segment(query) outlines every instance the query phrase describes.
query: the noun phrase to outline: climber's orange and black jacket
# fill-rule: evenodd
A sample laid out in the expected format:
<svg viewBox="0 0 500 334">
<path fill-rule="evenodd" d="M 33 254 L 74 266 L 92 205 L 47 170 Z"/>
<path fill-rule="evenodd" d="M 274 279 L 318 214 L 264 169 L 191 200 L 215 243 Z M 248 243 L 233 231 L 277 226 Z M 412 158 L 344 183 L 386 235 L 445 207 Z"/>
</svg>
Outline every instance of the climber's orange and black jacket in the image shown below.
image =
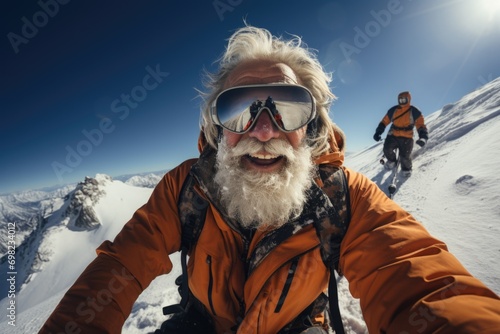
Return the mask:
<svg viewBox="0 0 500 334">
<path fill-rule="evenodd" d="M 479 280 L 471 275 L 449 251 L 443 242 L 431 236 L 421 223 L 385 195 L 376 184 L 361 174 L 343 166 L 342 137 L 331 135 L 331 152 L 317 159 L 315 163 L 342 166 L 348 179 L 351 209 L 350 224 L 341 244 L 339 268 L 348 281 L 351 294 L 359 300 L 364 319 L 370 333 L 500 333 L 500 298 Z M 193 295 L 202 303 L 215 324 L 217 333 L 276 333 L 292 321 L 327 289 L 329 274 L 321 258 L 318 235 L 312 224 L 304 226 L 286 239 L 271 247 L 248 276 L 245 267 L 245 256 L 252 253 L 272 231 L 259 230 L 252 236 L 247 250 L 243 250 L 243 236 L 226 222 L 223 214 L 202 188 L 198 187 L 199 194 L 210 200 L 203 229 L 188 261 L 189 287 Z M 97 249 L 97 257 L 85 270 L 66 294 L 42 328 L 41 333 L 119 333 L 137 298 L 157 276 L 170 273 L 173 267 L 171 255 L 179 251 L 181 246 L 181 228 L 178 211 L 178 198 L 185 178 L 193 165 L 199 163 L 199 159 L 191 159 L 169 171 L 158 184 L 147 203 L 137 210 L 113 241 L 106 241 Z M 288 277 L 291 264 L 297 258 L 296 271 L 285 299 L 280 301 Z"/>
<path fill-rule="evenodd" d="M 413 138 L 414 130 L 416 128 L 419 138 L 428 139 L 428 131 L 425 124 L 423 115 L 419 109 L 411 105 L 411 94 L 408 92 L 403 92 L 398 95 L 398 102 L 400 98 L 406 98 L 407 103 L 394 106 L 389 109 L 379 124 L 376 130 L 377 134 L 381 135 L 388 124 L 393 123 L 387 134 L 397 137 Z"/>
</svg>

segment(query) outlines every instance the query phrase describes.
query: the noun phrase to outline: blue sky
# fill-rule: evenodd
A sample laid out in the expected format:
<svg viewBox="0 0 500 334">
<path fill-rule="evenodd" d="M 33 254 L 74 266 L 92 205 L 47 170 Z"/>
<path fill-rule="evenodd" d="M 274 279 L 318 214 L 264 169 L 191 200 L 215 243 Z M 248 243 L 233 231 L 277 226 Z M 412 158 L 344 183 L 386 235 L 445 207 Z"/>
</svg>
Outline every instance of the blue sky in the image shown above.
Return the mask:
<svg viewBox="0 0 500 334">
<path fill-rule="evenodd" d="M 0 49 L 2 61 L 0 143 L 0 193 L 77 182 L 88 176 L 103 173 L 113 176 L 172 168 L 187 158 L 196 157 L 200 100 L 195 89 L 200 89 L 203 69 L 214 70 L 214 61 L 223 52 L 226 40 L 234 30 L 242 26 L 243 20 L 279 35 L 297 34 L 311 47 L 318 50 L 318 57 L 326 70 L 335 72 L 332 88 L 338 99 L 331 108 L 331 116 L 347 134 L 347 151 L 359 151 L 374 143 L 372 137 L 374 130 L 388 108 L 395 104 L 398 92 L 410 90 L 415 104 L 426 116 L 500 75 L 500 1 L 488 0 L 291 1 L 237 0 L 193 1 L 88 1 L 42 0 L 38 1 L 11 1 L 3 5 L 1 25 L 4 38 Z"/>
</svg>

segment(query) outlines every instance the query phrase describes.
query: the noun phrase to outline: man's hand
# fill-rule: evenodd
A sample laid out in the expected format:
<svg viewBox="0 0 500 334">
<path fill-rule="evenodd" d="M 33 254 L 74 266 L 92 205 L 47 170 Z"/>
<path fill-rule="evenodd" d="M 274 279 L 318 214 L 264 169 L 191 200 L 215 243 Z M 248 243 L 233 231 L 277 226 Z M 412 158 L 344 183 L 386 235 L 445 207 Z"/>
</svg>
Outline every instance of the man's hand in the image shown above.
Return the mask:
<svg viewBox="0 0 500 334">
<path fill-rule="evenodd" d="M 378 142 L 379 141 L 381 140 L 381 135 L 384 131 L 386 126 L 381 122 L 380 122 L 376 129 L 375 133 L 373 137 L 374 140 Z"/>
<path fill-rule="evenodd" d="M 423 147 L 426 143 L 427 140 L 423 138 L 419 138 L 416 142 L 420 147 Z"/>
<path fill-rule="evenodd" d="M 416 142 L 420 147 L 423 147 L 426 143 L 428 139 L 428 131 L 426 127 L 423 127 L 418 130 L 418 134 L 419 138 Z"/>
</svg>

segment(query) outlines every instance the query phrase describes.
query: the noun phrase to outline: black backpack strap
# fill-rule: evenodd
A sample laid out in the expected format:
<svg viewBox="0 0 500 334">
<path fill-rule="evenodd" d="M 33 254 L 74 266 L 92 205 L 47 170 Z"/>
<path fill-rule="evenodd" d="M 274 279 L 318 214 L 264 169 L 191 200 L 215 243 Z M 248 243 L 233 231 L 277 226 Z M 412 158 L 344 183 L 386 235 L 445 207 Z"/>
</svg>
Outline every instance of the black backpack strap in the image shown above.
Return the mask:
<svg viewBox="0 0 500 334">
<path fill-rule="evenodd" d="M 163 314 L 166 315 L 186 311 L 189 298 L 187 263 L 187 257 L 188 253 L 196 243 L 203 228 L 205 222 L 206 212 L 209 204 L 208 201 L 198 194 L 194 187 L 196 182 L 194 177 L 190 174 L 188 174 L 182 186 L 178 201 L 178 211 L 181 224 L 181 261 L 182 275 L 176 282 L 180 283 L 179 292 L 181 296 L 181 300 L 179 304 L 167 306 L 163 308 Z"/>
<path fill-rule="evenodd" d="M 330 277 L 328 290 L 329 292 L 329 302 L 331 318 L 331 321 L 336 334 L 343 334 L 345 333 L 339 306 L 339 296 L 335 271 L 338 271 L 338 264 L 340 256 L 340 243 L 338 249 L 337 247 L 338 254 L 335 254 L 336 261 L 333 266 L 330 267 Z M 343 198 L 344 202 L 342 206 L 345 208 L 345 212 L 341 217 L 344 227 L 342 237 L 342 239 L 347 230 L 350 220 L 351 213 L 350 198 L 347 179 L 343 170 L 339 169 L 336 173 L 336 175 L 340 175 L 343 189 Z"/>
<path fill-rule="evenodd" d="M 329 307 L 330 313 L 330 318 L 331 324 L 336 334 L 343 334 L 345 333 L 339 306 L 339 297 L 335 270 L 332 266 L 330 269 L 330 278 L 328 288 Z"/>
<path fill-rule="evenodd" d="M 316 222 L 316 228 L 320 241 L 321 251 L 323 260 L 328 267 L 333 266 L 337 271 L 340 255 L 340 246 L 348 227 L 351 215 L 350 210 L 350 199 L 347 179 L 342 168 L 329 165 L 321 165 L 319 172 L 323 185 L 322 190 L 328 197 L 332 205 L 329 215 L 329 221 Z"/>
<path fill-rule="evenodd" d="M 406 113 L 410 112 L 411 108 L 411 107 L 409 108 L 404 112 L 396 117 L 390 120 L 393 122 L 399 118 L 400 118 L 406 114 Z"/>
<path fill-rule="evenodd" d="M 350 195 L 349 196 L 348 182 L 343 169 L 333 166 L 325 165 L 320 167 L 319 173 L 324 185 L 322 189 L 329 197 L 334 209 L 330 215 L 329 227 L 323 224 L 316 224 L 317 231 L 320 238 L 323 261 L 331 273 L 328 288 L 328 293 L 330 313 L 330 322 L 336 334 L 345 334 L 340 311 L 336 275 L 336 271 L 341 275 L 339 268 L 340 252 L 340 246 L 349 224 L 351 216 Z"/>
<path fill-rule="evenodd" d="M 195 245 L 203 228 L 205 221 L 207 209 L 210 203 L 195 190 L 196 179 L 190 174 L 188 174 L 183 184 L 181 191 L 179 195 L 178 204 L 179 218 L 181 222 L 182 231 L 181 242 L 181 249 L 186 248 L 189 250 Z"/>
</svg>

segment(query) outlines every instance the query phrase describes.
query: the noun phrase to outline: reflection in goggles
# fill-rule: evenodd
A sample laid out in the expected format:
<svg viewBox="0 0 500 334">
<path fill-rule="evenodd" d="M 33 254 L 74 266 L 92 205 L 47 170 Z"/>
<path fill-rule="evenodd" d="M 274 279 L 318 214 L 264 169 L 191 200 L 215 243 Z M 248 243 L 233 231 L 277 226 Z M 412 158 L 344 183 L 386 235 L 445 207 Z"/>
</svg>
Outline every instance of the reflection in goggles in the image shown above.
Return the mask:
<svg viewBox="0 0 500 334">
<path fill-rule="evenodd" d="M 259 113 L 263 108 L 267 108 L 270 111 L 275 123 L 280 129 L 284 128 L 281 116 L 271 96 L 269 96 L 263 106 L 262 101 L 258 100 L 253 102 L 249 109 L 250 114 L 250 118 L 243 130 L 246 131 L 251 127 L 253 123 L 258 117 Z"/>
<path fill-rule="evenodd" d="M 250 129 L 263 110 L 267 110 L 276 126 L 283 131 L 288 132 L 294 131 L 306 125 L 316 116 L 314 100 L 311 93 L 304 87 L 296 85 L 280 84 L 270 84 L 266 85 L 258 85 L 234 87 L 220 93 L 213 103 L 211 108 L 212 118 L 215 124 L 219 125 L 232 132 L 239 133 L 245 133 Z"/>
</svg>

